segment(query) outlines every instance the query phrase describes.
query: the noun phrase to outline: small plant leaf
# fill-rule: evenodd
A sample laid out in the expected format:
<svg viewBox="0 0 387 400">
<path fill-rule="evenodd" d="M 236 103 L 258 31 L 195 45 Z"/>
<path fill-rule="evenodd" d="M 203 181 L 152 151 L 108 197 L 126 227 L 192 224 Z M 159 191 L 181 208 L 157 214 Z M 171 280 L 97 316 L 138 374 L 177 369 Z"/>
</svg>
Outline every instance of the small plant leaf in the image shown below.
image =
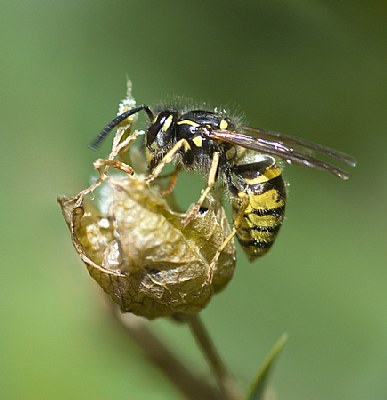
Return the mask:
<svg viewBox="0 0 387 400">
<path fill-rule="evenodd" d="M 266 395 L 268 382 L 268 378 L 273 367 L 274 363 L 287 340 L 288 337 L 287 334 L 283 334 L 275 344 L 263 363 L 260 368 L 255 378 L 252 383 L 250 391 L 246 397 L 246 400 L 266 400 Z"/>
</svg>

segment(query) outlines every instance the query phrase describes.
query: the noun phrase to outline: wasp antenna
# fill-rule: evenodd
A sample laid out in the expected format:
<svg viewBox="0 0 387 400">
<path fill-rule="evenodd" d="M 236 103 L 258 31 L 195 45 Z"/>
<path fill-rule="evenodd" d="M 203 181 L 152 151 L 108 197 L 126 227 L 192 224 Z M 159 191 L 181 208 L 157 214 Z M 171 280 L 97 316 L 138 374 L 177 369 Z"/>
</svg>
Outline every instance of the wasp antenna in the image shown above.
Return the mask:
<svg viewBox="0 0 387 400">
<path fill-rule="evenodd" d="M 97 135 L 89 145 L 90 149 L 95 151 L 100 145 L 104 139 L 110 132 L 114 128 L 121 122 L 130 116 L 144 110 L 151 121 L 154 117 L 153 113 L 148 106 L 144 104 L 129 110 L 119 115 L 107 124 L 103 130 Z"/>
</svg>

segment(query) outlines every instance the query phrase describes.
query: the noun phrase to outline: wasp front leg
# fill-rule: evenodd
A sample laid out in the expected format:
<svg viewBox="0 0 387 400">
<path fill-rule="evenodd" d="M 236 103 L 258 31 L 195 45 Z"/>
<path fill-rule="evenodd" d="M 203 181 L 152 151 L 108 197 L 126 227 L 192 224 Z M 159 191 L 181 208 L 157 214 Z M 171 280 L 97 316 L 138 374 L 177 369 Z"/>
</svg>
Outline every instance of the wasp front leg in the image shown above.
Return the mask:
<svg viewBox="0 0 387 400">
<path fill-rule="evenodd" d="M 146 183 L 149 183 L 156 179 L 161 173 L 164 167 L 172 162 L 177 153 L 184 147 L 184 151 L 188 151 L 190 147 L 190 146 L 186 139 L 180 139 L 164 156 L 153 170 L 152 172 L 145 180 Z M 149 159 L 148 162 L 150 161 Z"/>
<path fill-rule="evenodd" d="M 216 182 L 217 175 L 219 163 L 219 159 L 220 155 L 219 152 L 214 152 L 212 160 L 206 188 L 202 190 L 201 196 L 197 202 L 187 211 L 186 216 L 182 221 L 184 226 L 188 225 L 197 215 L 203 203 L 207 196 L 214 186 Z"/>
</svg>

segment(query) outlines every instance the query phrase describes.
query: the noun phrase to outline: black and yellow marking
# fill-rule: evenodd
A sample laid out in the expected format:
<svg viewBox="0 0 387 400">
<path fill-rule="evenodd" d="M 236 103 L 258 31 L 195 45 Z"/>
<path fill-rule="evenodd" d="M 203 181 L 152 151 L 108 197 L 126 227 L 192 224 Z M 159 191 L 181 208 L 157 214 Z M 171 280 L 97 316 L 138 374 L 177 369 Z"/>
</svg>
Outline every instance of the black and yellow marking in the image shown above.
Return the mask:
<svg viewBox="0 0 387 400">
<path fill-rule="evenodd" d="M 188 125 L 194 127 L 198 127 L 199 125 L 198 123 L 192 120 L 186 119 L 182 120 L 181 120 L 177 122 L 177 124 L 178 126 L 183 125 Z"/>
<path fill-rule="evenodd" d="M 348 179 L 350 175 L 347 171 L 335 165 L 336 161 L 352 167 L 356 164 L 354 158 L 347 154 L 300 138 L 272 131 L 241 126 L 237 120 L 233 121 L 222 111 L 208 111 L 201 109 L 192 110 L 172 107 L 164 107 L 155 113 L 144 103 L 121 114 L 108 123 L 90 144 L 91 148 L 96 149 L 112 129 L 129 117 L 140 112 L 145 112 L 150 122 L 145 134 L 146 161 L 151 172 L 145 180 L 148 184 L 158 177 L 167 164 L 175 163 L 177 170 L 198 171 L 207 176 L 207 186 L 203 189 L 200 197 L 187 213 L 183 223 L 187 224 L 195 218 L 205 198 L 220 178 L 225 183 L 231 195 L 233 209 L 234 229 L 225 241 L 222 248 L 236 235 L 245 251 L 251 260 L 266 253 L 273 244 L 284 218 L 286 195 L 281 169 L 276 163 L 274 157 L 285 160 L 286 162 L 329 172 L 343 179 Z M 176 180 L 176 175 L 167 191 L 172 191 Z"/>
<path fill-rule="evenodd" d="M 236 235 L 241 245 L 251 261 L 260 256 L 266 254 L 273 244 L 284 219 L 286 196 L 285 186 L 283 181 L 281 168 L 275 164 L 273 159 L 267 159 L 268 162 L 254 163 L 236 167 L 236 173 L 243 178 L 243 185 L 238 185 L 237 192 L 232 199 L 232 214 L 236 228 Z"/>
</svg>

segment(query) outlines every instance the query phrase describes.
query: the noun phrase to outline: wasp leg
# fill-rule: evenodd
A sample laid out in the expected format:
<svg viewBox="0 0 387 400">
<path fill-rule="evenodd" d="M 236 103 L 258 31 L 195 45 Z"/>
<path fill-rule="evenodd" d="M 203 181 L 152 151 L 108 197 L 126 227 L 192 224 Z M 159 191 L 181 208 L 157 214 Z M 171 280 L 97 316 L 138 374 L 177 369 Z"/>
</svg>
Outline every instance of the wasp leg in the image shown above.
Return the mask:
<svg viewBox="0 0 387 400">
<path fill-rule="evenodd" d="M 145 180 L 146 184 L 151 182 L 159 176 L 162 171 L 164 167 L 172 162 L 175 156 L 182 147 L 184 147 L 185 151 L 189 150 L 190 146 L 186 139 L 180 139 L 164 156 L 153 170 L 152 172 Z"/>
<path fill-rule="evenodd" d="M 242 199 L 241 206 L 236 217 L 235 217 L 232 231 L 226 238 L 219 249 L 217 251 L 210 264 L 210 275 L 209 279 L 211 279 L 217 262 L 218 262 L 219 257 L 228 244 L 233 239 L 243 220 L 243 216 L 245 211 L 249 204 L 249 197 L 245 192 Z"/>
<path fill-rule="evenodd" d="M 216 151 L 213 155 L 212 161 L 208 178 L 207 186 L 202 192 L 201 196 L 197 202 L 190 208 L 182 222 L 184 226 L 185 226 L 195 218 L 199 211 L 204 201 L 208 194 L 216 183 L 216 177 L 218 170 L 220 153 Z"/>
<path fill-rule="evenodd" d="M 176 185 L 179 171 L 177 166 L 171 174 L 169 174 L 170 179 L 167 187 L 160 191 L 161 196 L 165 196 L 171 193 L 174 189 Z"/>
<path fill-rule="evenodd" d="M 235 231 L 238 230 L 242 223 L 244 214 L 246 209 L 248 206 L 250 201 L 249 196 L 247 193 L 240 193 L 239 196 L 241 199 L 242 200 L 240 208 L 235 218 L 234 219 L 234 229 Z"/>
</svg>

